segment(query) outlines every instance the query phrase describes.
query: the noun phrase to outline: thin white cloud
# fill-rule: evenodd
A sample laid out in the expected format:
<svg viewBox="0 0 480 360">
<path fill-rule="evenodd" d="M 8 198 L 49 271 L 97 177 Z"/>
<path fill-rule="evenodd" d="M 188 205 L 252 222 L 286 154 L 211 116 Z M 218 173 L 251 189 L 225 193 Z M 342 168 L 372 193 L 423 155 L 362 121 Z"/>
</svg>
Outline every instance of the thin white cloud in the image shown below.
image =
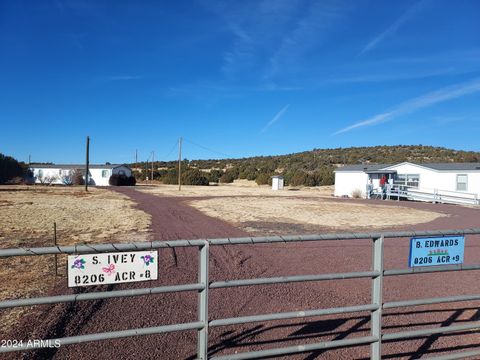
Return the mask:
<svg viewBox="0 0 480 360">
<path fill-rule="evenodd" d="M 264 133 L 266 131 L 283 116 L 288 109 L 290 105 L 291 104 L 288 104 L 282 108 L 265 126 L 261 131 L 261 133 Z"/>
<path fill-rule="evenodd" d="M 392 71 L 384 73 L 380 73 L 347 77 L 339 77 L 328 80 L 327 83 L 341 84 L 356 83 L 364 83 L 385 82 L 394 81 L 411 80 L 422 79 L 432 77 L 437 77 L 449 75 L 457 75 L 469 73 L 473 73 L 474 69 L 458 69 L 454 67 L 449 67 L 447 68 L 424 70 L 423 68 L 418 70 L 401 72 L 397 71 Z"/>
<path fill-rule="evenodd" d="M 408 21 L 420 11 L 424 8 L 425 5 L 428 0 L 423 0 L 414 4 L 384 31 L 377 36 L 366 45 L 359 54 L 359 56 L 363 55 L 374 48 L 388 37 L 395 33 L 402 25 Z"/>
<path fill-rule="evenodd" d="M 270 79 L 283 72 L 284 68 L 297 67 L 299 62 L 304 58 L 305 54 L 313 48 L 320 46 L 328 36 L 339 24 L 342 25 L 342 18 L 350 9 L 350 5 L 340 4 L 336 2 L 314 2 L 290 31 L 285 32 L 277 49 L 269 58 L 268 65 L 264 75 L 264 79 Z"/>
<path fill-rule="evenodd" d="M 296 10 L 298 3 L 290 1 L 266 0 L 267 1 L 249 2 L 221 2 L 218 4 L 212 4 L 206 1 L 206 6 L 219 16 L 226 27 L 233 37 L 228 49 L 223 53 L 223 63 L 221 69 L 224 75 L 228 78 L 234 78 L 246 72 L 251 73 L 262 61 L 262 54 L 268 53 L 273 45 L 285 30 Z"/>
<path fill-rule="evenodd" d="M 356 123 L 339 130 L 331 135 L 336 135 L 348 132 L 355 129 L 366 126 L 370 126 L 392 120 L 399 116 L 409 113 L 443 102 L 471 94 L 480 91 L 480 77 L 473 80 L 459 84 L 454 85 L 437 90 L 416 98 L 410 100 L 395 107 L 390 111 L 378 114 L 370 118 Z"/>
</svg>

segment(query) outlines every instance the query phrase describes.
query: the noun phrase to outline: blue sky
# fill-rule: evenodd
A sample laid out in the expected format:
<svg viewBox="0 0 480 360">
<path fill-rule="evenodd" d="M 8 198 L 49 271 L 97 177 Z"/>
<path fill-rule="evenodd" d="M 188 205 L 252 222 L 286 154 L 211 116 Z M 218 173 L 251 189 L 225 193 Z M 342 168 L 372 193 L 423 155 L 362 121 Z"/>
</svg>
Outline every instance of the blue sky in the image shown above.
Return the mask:
<svg viewBox="0 0 480 360">
<path fill-rule="evenodd" d="M 137 148 L 140 160 L 145 160 L 152 150 L 162 161 L 176 158 L 175 144 L 181 135 L 185 138 L 183 153 L 185 158 L 198 159 L 282 154 L 320 148 L 399 144 L 423 144 L 479 151 L 480 109 L 480 2 L 474 0 L 374 1 L 308 1 L 304 0 L 240 1 L 101 1 L 59 0 L 30 1 L 1 0 L 0 7 L 0 152 L 27 162 L 30 153 L 33 161 L 68 163 L 84 161 L 85 137 L 91 136 L 91 162 L 132 162 Z"/>
</svg>

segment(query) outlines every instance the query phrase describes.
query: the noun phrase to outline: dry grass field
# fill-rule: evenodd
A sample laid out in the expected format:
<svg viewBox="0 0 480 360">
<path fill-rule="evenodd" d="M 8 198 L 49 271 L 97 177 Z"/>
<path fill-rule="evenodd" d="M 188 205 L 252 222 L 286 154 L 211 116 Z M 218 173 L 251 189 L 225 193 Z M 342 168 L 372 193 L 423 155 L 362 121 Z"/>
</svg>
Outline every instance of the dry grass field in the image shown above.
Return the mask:
<svg viewBox="0 0 480 360">
<path fill-rule="evenodd" d="M 104 189 L 92 188 L 86 194 L 81 187 L 2 186 L 0 190 L 0 248 L 43 246 L 53 246 L 53 223 L 57 222 L 57 241 L 59 245 L 85 243 L 118 242 L 136 240 L 140 241 L 147 239 L 150 216 L 134 207 L 134 203 L 126 197 L 118 193 Z M 54 265 L 54 256 L 37 256 L 0 259 L 0 299 L 13 299 L 44 294 L 56 280 Z M 18 309 L 0 312 L 0 331 L 14 324 L 26 309 Z M 65 256 L 59 256 L 59 272 L 65 274 Z"/>
<path fill-rule="evenodd" d="M 270 186 L 258 186 L 254 181 L 242 180 L 237 180 L 232 184 L 221 184 L 217 186 L 190 186 L 182 185 L 180 192 L 177 185 L 168 185 L 158 184 L 150 186 L 138 186 L 141 191 L 154 194 L 168 196 L 193 197 L 224 197 L 239 196 L 258 197 L 258 196 L 271 197 L 331 197 L 333 193 L 333 186 L 311 187 L 294 188 L 288 187 L 281 191 L 272 191 Z"/>
<path fill-rule="evenodd" d="M 366 228 L 370 229 L 410 225 L 432 221 L 444 214 L 401 207 L 344 203 L 317 199 L 275 198 L 259 197 L 254 199 L 238 197 L 233 197 L 229 199 L 221 198 L 191 201 L 190 205 L 210 216 L 224 219 L 251 232 L 257 230 L 263 231 L 263 227 L 256 227 L 254 223 L 264 223 L 299 224 L 311 225 L 333 230 L 349 231 L 355 229 Z"/>
<path fill-rule="evenodd" d="M 293 231 L 306 231 L 310 229 L 349 230 L 375 229 L 418 224 L 429 222 L 446 215 L 442 213 L 415 209 L 399 206 L 386 206 L 370 202 L 360 203 L 343 202 L 332 198 L 333 186 L 295 189 L 287 188 L 281 191 L 272 191 L 270 187 L 264 186 L 252 186 L 250 181 L 241 184 L 223 185 L 206 187 L 194 186 L 182 186 L 182 190 L 178 192 L 178 187 L 171 185 L 161 185 L 149 187 L 143 187 L 142 191 L 163 196 L 173 196 L 188 197 L 188 203 L 207 215 L 227 221 L 251 233 L 280 232 L 288 232 L 289 227 Z"/>
</svg>

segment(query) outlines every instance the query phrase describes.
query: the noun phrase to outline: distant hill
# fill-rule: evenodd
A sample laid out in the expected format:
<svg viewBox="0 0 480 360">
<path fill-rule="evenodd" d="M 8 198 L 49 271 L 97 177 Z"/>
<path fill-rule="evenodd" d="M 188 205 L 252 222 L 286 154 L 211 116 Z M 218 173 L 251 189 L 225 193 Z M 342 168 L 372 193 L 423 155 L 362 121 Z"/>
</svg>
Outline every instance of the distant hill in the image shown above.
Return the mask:
<svg viewBox="0 0 480 360">
<path fill-rule="evenodd" d="M 278 174 L 283 174 L 288 185 L 329 185 L 333 183 L 333 170 L 337 167 L 345 164 L 374 163 L 396 163 L 406 161 L 417 163 L 448 162 L 480 162 L 480 152 L 462 151 L 438 147 L 418 145 L 397 145 L 392 146 L 355 147 L 330 149 L 315 149 L 303 152 L 284 155 L 255 157 L 235 159 L 186 160 L 182 161 L 182 171 L 187 172 L 197 169 L 202 170 L 204 176 L 215 182 L 219 180 L 225 182 L 230 182 L 237 178 L 255 180 L 259 183 L 266 183 L 271 175 Z M 175 177 L 179 162 L 172 161 L 168 162 L 156 161 L 153 169 L 162 169 L 154 171 L 154 178 L 169 183 L 175 183 L 179 176 Z M 135 168 L 145 169 L 147 163 L 130 164 Z M 136 174 L 137 178 L 145 178 L 145 170 Z"/>
</svg>

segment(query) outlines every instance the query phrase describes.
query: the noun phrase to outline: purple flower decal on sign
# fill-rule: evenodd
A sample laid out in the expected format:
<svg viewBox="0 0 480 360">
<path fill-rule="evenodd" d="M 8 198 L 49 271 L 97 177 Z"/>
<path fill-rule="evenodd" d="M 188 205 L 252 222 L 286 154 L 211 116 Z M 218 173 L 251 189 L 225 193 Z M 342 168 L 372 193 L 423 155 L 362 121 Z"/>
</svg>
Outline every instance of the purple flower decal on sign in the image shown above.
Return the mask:
<svg viewBox="0 0 480 360">
<path fill-rule="evenodd" d="M 150 255 L 144 255 L 146 256 L 141 256 L 141 260 L 142 258 L 144 262 L 147 266 L 150 264 L 154 262 L 154 258 Z"/>
<path fill-rule="evenodd" d="M 80 259 L 76 259 L 71 267 L 72 269 L 76 268 L 77 269 L 85 269 L 85 265 L 83 265 L 87 262 L 82 258 Z"/>
</svg>

